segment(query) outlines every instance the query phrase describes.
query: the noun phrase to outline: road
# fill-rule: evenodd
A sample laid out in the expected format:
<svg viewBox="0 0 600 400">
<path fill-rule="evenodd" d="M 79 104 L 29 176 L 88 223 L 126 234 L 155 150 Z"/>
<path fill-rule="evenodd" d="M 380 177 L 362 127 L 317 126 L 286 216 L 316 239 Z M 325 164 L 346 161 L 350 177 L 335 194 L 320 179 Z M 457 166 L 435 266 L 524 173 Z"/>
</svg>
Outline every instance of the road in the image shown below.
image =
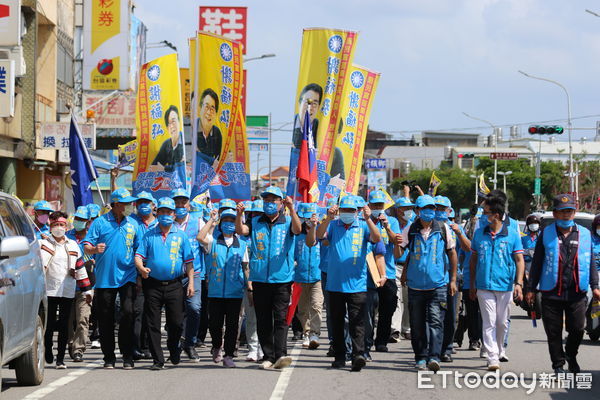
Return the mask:
<svg viewBox="0 0 600 400">
<path fill-rule="evenodd" d="M 86 362 L 79 364 L 67 362 L 68 370 L 47 369 L 44 383 L 38 387 L 19 387 L 16 382 L 14 371 L 3 369 L 2 399 L 87 399 L 182 399 L 186 398 L 219 399 L 353 399 L 357 398 L 390 399 L 481 399 L 484 395 L 486 400 L 517 398 L 567 400 L 600 399 L 600 342 L 593 343 L 586 339 L 580 349 L 579 362 L 584 372 L 591 372 L 591 389 L 553 389 L 537 388 L 527 397 L 525 387 L 496 389 L 456 387 L 453 376 L 447 376 L 448 389 L 442 389 L 443 375 L 434 376 L 430 383 L 434 388 L 418 388 L 418 375 L 413 366 L 413 356 L 409 341 L 389 345 L 389 353 L 372 353 L 373 359 L 361 373 L 350 372 L 349 368 L 342 370 L 329 369 L 332 359 L 326 357 L 327 346 L 324 339 L 318 350 L 303 350 L 298 343 L 291 342 L 288 351 L 295 359 L 292 367 L 282 371 L 258 369 L 258 365 L 244 362 L 245 352 L 241 352 L 236 369 L 226 369 L 212 363 L 208 349 L 200 349 L 201 362 L 195 363 L 185 360 L 178 366 L 168 366 L 164 371 L 149 371 L 151 361 L 137 361 L 135 370 L 102 370 L 101 365 L 101 354 L 99 350 L 88 350 L 85 356 Z M 529 385 L 533 373 L 551 372 L 544 332 L 541 321 L 535 329 L 522 311 L 514 306 L 509 347 L 507 352 L 510 362 L 502 364 L 503 372 L 524 373 Z M 473 372 L 485 375 L 485 361 L 475 352 L 459 348 L 452 364 L 442 364 L 442 371 L 457 371 L 463 374 Z M 423 381 L 432 376 L 422 375 Z"/>
</svg>

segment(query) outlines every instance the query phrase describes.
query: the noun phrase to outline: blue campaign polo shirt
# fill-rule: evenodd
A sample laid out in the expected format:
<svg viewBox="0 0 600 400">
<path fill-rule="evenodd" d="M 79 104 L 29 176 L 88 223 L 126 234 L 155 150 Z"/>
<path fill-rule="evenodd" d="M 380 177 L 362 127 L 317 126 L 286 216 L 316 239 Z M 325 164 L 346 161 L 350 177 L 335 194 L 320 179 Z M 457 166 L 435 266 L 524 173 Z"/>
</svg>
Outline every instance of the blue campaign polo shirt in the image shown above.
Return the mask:
<svg viewBox="0 0 600 400">
<path fill-rule="evenodd" d="M 40 240 L 42 239 L 42 234 L 49 236 L 51 235 L 50 229 L 48 224 L 45 224 L 40 227 L 37 227 L 40 229 L 35 229 L 35 234 L 37 239 Z"/>
<path fill-rule="evenodd" d="M 174 225 L 172 225 L 168 233 L 164 236 L 159 226 L 155 226 L 144 235 L 135 254 L 145 260 L 147 268 L 151 269 L 149 276 L 160 281 L 169 281 L 181 277 L 184 273 L 183 264 L 194 261 L 194 255 L 186 233 Z"/>
<path fill-rule="evenodd" d="M 389 279 L 396 279 L 396 270 L 394 254 L 394 249 L 395 237 L 389 237 L 387 230 L 379 220 L 376 224 L 379 229 L 383 243 L 386 249 L 385 255 L 386 271 L 386 277 Z M 394 217 L 388 215 L 388 226 L 394 233 L 401 234 L 401 231 L 399 221 Z"/>
<path fill-rule="evenodd" d="M 138 240 L 141 240 L 146 233 L 152 228 L 158 225 L 158 219 L 154 217 L 154 220 L 148 224 L 146 224 L 140 216 L 134 213 L 131 217 L 138 223 L 138 231 L 139 235 Z"/>
<path fill-rule="evenodd" d="M 369 248 L 369 242 L 370 232 L 365 220 L 357 218 L 352 225 L 347 226 L 339 219 L 330 222 L 327 232 L 327 237 L 329 241 L 328 266 L 326 290 L 334 292 L 352 293 L 365 292 L 367 289 L 367 273 L 366 258 Z"/>
<path fill-rule="evenodd" d="M 117 288 L 122 286 L 129 282 L 136 282 L 137 271 L 134 264 L 134 253 L 137 246 L 136 242 L 137 238 L 138 224 L 134 219 L 129 216 L 122 219 L 120 225 L 115 218 L 113 212 L 109 212 L 97 218 L 91 225 L 86 236 L 83 241 L 84 246 L 87 243 L 93 246 L 103 243 L 107 245 L 104 253 L 95 255 L 95 264 L 96 288 Z"/>
<path fill-rule="evenodd" d="M 499 232 L 495 234 L 491 232 L 489 225 L 479 229 L 475 233 L 471 244 L 471 248 L 474 256 L 478 258 L 476 270 L 475 284 L 477 289 L 496 291 L 512 291 L 516 273 L 516 265 L 513 255 L 523 252 L 523 247 L 521 242 L 520 233 L 508 224 L 504 223 Z"/>
</svg>

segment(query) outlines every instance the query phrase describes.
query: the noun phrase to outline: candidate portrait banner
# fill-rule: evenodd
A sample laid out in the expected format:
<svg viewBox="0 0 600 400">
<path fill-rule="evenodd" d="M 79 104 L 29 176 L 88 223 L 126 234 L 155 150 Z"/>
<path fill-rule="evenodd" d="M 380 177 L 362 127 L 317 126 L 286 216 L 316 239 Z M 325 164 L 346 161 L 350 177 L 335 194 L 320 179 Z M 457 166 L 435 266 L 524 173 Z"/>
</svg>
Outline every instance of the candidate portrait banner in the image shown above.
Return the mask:
<svg viewBox="0 0 600 400">
<path fill-rule="evenodd" d="M 243 175 L 238 162 L 239 158 L 234 154 L 236 142 L 236 128 L 245 133 L 243 121 L 235 122 L 240 116 L 239 112 L 242 87 L 242 51 L 240 43 L 218 36 L 204 32 L 199 32 L 196 38 L 195 65 L 193 69 L 195 76 L 193 80 L 194 89 L 192 134 L 192 143 L 195 148 L 193 159 L 192 196 L 206 192 L 212 186 L 235 185 L 238 172 Z M 211 193 L 211 200 L 215 200 Z"/>
<path fill-rule="evenodd" d="M 339 195 L 341 185 L 346 192 L 356 195 L 359 188 L 361 170 L 363 162 L 363 157 L 368 125 L 375 94 L 379 80 L 380 74 L 359 66 L 353 65 L 349 72 L 348 79 L 342 98 L 342 105 L 340 109 L 338 125 L 336 131 L 334 152 L 328 163 L 327 170 L 331 178 L 323 196 L 323 201 L 340 196 Z M 343 180 L 343 184 L 336 183 Z"/>
<path fill-rule="evenodd" d="M 186 187 L 185 161 L 185 147 L 183 129 L 180 80 L 177 54 L 171 54 L 156 59 L 143 65 L 140 74 L 136 108 L 137 146 L 133 177 L 133 191 L 134 195 L 142 191 L 148 191 L 156 198 L 169 196 L 173 189 Z"/>
<path fill-rule="evenodd" d="M 302 128 L 307 110 L 310 119 L 309 124 L 312 134 L 312 139 L 317 149 L 317 164 L 319 187 L 322 198 L 330 178 L 328 171 L 328 166 L 334 154 L 337 123 L 341 106 L 344 86 L 350 68 L 352 64 L 358 36 L 357 32 L 333 29 L 311 28 L 303 31 L 302 46 L 295 104 L 295 113 L 292 140 L 293 144 L 290 157 L 290 170 L 287 191 L 290 195 L 297 192 L 296 174 L 300 148 L 302 141 Z"/>
</svg>

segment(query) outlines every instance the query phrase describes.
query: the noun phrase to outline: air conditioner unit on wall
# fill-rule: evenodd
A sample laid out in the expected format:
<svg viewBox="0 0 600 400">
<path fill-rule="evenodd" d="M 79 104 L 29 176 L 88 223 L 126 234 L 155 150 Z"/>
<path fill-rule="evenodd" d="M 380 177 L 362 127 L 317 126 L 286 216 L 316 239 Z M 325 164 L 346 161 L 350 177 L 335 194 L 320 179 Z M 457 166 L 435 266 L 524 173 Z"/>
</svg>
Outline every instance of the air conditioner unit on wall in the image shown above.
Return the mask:
<svg viewBox="0 0 600 400">
<path fill-rule="evenodd" d="M 25 61 L 23 55 L 23 50 L 22 46 L 16 46 L 11 48 L 7 47 L 0 47 L 0 59 L 9 59 L 15 61 L 15 77 L 23 77 L 26 73 L 26 66 Z"/>
</svg>

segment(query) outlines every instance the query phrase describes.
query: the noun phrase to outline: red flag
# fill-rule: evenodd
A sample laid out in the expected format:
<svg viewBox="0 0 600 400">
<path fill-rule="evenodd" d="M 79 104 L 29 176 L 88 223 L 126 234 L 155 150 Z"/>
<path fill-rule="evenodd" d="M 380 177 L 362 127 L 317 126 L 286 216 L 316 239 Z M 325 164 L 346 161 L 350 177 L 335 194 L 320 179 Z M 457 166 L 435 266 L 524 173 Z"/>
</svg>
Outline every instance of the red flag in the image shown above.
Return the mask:
<svg viewBox="0 0 600 400">
<path fill-rule="evenodd" d="M 314 144 L 314 138 L 309 119 L 309 114 L 307 109 L 305 116 L 302 132 L 303 138 L 301 144 L 299 156 L 296 176 L 298 184 L 298 192 L 303 202 L 319 201 L 319 199 L 311 199 L 312 197 L 309 192 L 318 177 L 316 163 L 316 150 Z"/>
</svg>

